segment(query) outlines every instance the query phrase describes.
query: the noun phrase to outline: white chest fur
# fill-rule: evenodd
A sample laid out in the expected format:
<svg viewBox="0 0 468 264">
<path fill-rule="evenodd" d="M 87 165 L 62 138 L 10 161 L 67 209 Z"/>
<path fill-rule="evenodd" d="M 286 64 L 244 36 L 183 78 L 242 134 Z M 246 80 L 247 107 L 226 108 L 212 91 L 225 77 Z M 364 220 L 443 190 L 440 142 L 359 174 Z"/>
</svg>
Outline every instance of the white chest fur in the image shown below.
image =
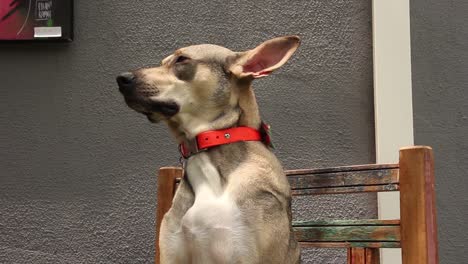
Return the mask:
<svg viewBox="0 0 468 264">
<path fill-rule="evenodd" d="M 221 178 L 218 171 L 212 163 L 209 156 L 205 153 L 199 153 L 191 158 L 188 162 L 187 167 L 187 174 L 190 182 L 195 193 L 195 199 L 204 199 L 208 196 L 213 196 L 218 197 L 222 195 Z"/>
<path fill-rule="evenodd" d="M 187 166 L 187 175 L 191 185 L 195 193 L 195 200 L 193 205 L 186 213 L 182 219 L 182 225 L 179 233 L 190 258 L 200 260 L 193 263 L 231 263 L 238 256 L 246 255 L 250 244 L 247 227 L 243 224 L 241 212 L 233 200 L 227 192 L 224 192 L 221 183 L 221 178 L 217 170 L 206 153 L 200 153 L 191 158 Z"/>
<path fill-rule="evenodd" d="M 187 166 L 187 175 L 195 194 L 195 200 L 193 206 L 189 209 L 184 217 L 183 223 L 193 227 L 195 221 L 197 225 L 208 225 L 205 227 L 223 227 L 230 228 L 239 217 L 240 212 L 228 193 L 224 192 L 221 183 L 221 177 L 218 171 L 211 161 L 209 156 L 205 153 L 200 153 L 191 158 Z"/>
</svg>

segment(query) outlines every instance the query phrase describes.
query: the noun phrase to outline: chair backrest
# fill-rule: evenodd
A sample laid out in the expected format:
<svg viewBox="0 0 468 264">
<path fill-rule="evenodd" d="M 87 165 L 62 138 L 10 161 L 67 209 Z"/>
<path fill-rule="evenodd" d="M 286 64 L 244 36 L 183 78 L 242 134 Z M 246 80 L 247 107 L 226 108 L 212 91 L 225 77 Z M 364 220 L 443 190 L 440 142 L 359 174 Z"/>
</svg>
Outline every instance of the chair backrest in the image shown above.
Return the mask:
<svg viewBox="0 0 468 264">
<path fill-rule="evenodd" d="M 438 264 L 438 250 L 435 207 L 433 157 L 432 148 L 423 146 L 401 148 L 399 163 L 382 165 L 364 165 L 319 169 L 289 170 L 285 171 L 290 183 L 293 196 L 371 192 L 400 191 L 400 205 L 401 219 L 393 220 L 352 220 L 292 221 L 296 236 L 302 247 L 337 247 L 348 248 L 348 264 L 374 264 L 379 263 L 379 248 L 402 248 L 403 264 Z M 178 183 L 183 176 L 183 169 L 174 167 L 160 168 L 158 183 L 158 194 L 156 252 L 155 262 L 159 264 L 159 249 L 158 232 L 164 214 L 169 210 Z"/>
</svg>

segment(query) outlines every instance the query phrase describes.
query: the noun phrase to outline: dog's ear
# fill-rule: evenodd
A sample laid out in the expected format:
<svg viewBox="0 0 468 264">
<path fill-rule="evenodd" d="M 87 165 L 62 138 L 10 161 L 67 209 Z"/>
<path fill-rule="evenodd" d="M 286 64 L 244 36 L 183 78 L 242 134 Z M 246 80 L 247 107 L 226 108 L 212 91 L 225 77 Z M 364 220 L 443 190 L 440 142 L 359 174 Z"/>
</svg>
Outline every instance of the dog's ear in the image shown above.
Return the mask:
<svg viewBox="0 0 468 264">
<path fill-rule="evenodd" d="M 266 41 L 255 48 L 246 52 L 238 53 L 238 57 L 231 63 L 229 70 L 239 78 L 244 78 L 248 77 L 253 78 L 258 78 L 266 76 L 284 64 L 292 55 L 298 47 L 300 43 L 300 38 L 297 36 L 282 36 L 284 37 L 279 37 Z"/>
</svg>

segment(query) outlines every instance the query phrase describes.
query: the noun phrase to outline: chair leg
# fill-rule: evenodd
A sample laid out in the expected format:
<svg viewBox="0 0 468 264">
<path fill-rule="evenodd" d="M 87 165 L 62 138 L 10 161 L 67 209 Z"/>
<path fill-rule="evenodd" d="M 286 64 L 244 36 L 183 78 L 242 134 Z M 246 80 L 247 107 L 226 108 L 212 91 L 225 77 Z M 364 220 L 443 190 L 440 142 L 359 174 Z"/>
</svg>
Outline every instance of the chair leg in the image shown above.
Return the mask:
<svg viewBox="0 0 468 264">
<path fill-rule="evenodd" d="M 378 248 L 368 248 L 364 249 L 367 251 L 365 253 L 366 257 L 366 264 L 380 264 L 380 253 Z"/>
<path fill-rule="evenodd" d="M 159 232 L 162 220 L 167 211 L 171 208 L 175 190 L 177 186 L 176 179 L 183 177 L 183 170 L 180 168 L 170 167 L 166 167 L 159 170 L 158 181 L 157 193 L 158 205 L 156 213 L 156 227 L 155 250 L 155 264 L 160 264 L 159 239 Z"/>
<path fill-rule="evenodd" d="M 348 251 L 348 264 L 379 264 L 380 262 L 379 253 L 379 249 L 375 248 L 349 248 Z"/>
<path fill-rule="evenodd" d="M 428 147 L 419 146 L 403 148 L 400 151 L 400 197 L 401 231 L 402 263 L 407 264 L 438 264 L 438 246 L 435 202 L 434 177 L 434 165 L 432 149 Z"/>
</svg>

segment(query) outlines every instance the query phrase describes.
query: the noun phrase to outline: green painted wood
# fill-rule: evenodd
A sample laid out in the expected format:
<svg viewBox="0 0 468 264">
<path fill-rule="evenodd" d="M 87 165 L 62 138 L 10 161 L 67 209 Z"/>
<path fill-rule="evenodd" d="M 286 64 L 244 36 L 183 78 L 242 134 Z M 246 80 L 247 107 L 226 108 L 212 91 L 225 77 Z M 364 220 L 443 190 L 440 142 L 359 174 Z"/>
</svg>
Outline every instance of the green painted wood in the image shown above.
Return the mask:
<svg viewBox="0 0 468 264">
<path fill-rule="evenodd" d="M 401 246 L 400 242 L 349 242 L 349 247 L 354 248 L 401 248 Z"/>
<path fill-rule="evenodd" d="M 309 247 L 318 248 L 401 248 L 401 246 L 400 242 L 367 242 L 363 241 L 355 242 L 357 241 L 353 241 L 349 242 L 299 242 L 301 248 Z"/>
<path fill-rule="evenodd" d="M 290 171 L 286 171 L 292 190 L 315 189 L 323 188 L 360 187 L 366 190 L 366 187 L 382 186 L 398 184 L 399 180 L 399 169 L 393 167 L 381 168 L 377 169 L 366 166 L 362 167 L 358 170 L 355 168 L 349 171 L 349 167 L 344 167 L 344 171 L 339 171 L 335 168 L 330 168 L 330 171 L 322 170 L 310 170 Z"/>
<path fill-rule="evenodd" d="M 305 226 L 298 226 L 294 227 L 294 231 L 299 242 L 400 242 L 400 227 L 396 225 L 390 225 L 388 226 L 313 226 L 309 227 Z"/>
<path fill-rule="evenodd" d="M 400 220 L 391 220 L 369 219 L 359 219 L 357 220 L 326 220 L 304 221 L 293 221 L 292 225 L 296 227 L 303 227 L 324 226 L 400 226 Z"/>
</svg>

